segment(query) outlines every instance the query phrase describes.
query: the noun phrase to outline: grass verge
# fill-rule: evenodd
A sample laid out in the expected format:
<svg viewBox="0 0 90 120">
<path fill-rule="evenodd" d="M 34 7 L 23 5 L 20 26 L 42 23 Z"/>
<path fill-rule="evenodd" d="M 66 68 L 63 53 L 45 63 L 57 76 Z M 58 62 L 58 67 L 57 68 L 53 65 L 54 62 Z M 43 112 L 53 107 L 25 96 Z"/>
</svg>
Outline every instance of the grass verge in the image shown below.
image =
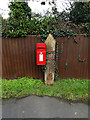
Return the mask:
<svg viewBox="0 0 90 120">
<path fill-rule="evenodd" d="M 83 99 L 81 100 L 88 99 L 88 80 L 84 79 L 83 80 L 75 79 L 60 79 L 56 80 L 54 84 L 52 86 L 46 85 L 40 80 L 35 79 L 31 78 L 30 79 L 27 77 L 22 77 L 24 78 L 19 78 L 15 80 L 10 80 L 2 79 L 2 98 L 12 98 L 10 97 L 17 98 L 21 98 L 25 96 L 32 95 L 36 95 L 43 96 L 47 95 L 48 96 L 53 96 L 66 99 L 69 100 L 75 101 L 76 100 Z"/>
</svg>

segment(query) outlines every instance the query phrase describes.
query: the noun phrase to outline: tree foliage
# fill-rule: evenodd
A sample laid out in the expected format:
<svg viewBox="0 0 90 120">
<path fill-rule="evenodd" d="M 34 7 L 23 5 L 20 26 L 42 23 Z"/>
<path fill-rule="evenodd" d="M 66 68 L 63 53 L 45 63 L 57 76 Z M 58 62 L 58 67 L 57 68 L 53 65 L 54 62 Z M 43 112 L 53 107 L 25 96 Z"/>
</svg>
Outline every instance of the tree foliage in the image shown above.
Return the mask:
<svg viewBox="0 0 90 120">
<path fill-rule="evenodd" d="M 9 18 L 8 20 L 4 20 L 3 23 L 4 27 L 3 28 L 3 36 L 8 37 L 15 37 L 26 36 L 27 35 L 28 21 L 32 20 L 31 19 L 31 11 L 30 7 L 29 7 L 27 2 L 10 2 L 9 9 L 10 7 Z"/>
<path fill-rule="evenodd" d="M 90 20 L 90 2 L 73 2 L 75 3 L 71 5 L 70 16 L 70 20 L 77 24 L 83 23 L 87 23 L 88 22 L 89 24 Z"/>
<path fill-rule="evenodd" d="M 8 19 L 14 19 L 12 18 L 16 19 L 21 20 L 19 19 L 24 19 L 28 18 L 31 19 L 31 11 L 30 7 L 29 7 L 27 2 L 10 2 L 10 3 L 9 7 L 11 11 L 10 12 L 9 14 L 10 18 Z"/>
<path fill-rule="evenodd" d="M 55 6 L 52 8 L 52 12 L 51 14 L 47 12 L 46 15 L 42 16 L 39 14 L 32 14 L 31 10 L 27 3 L 28 2 L 11 2 L 9 6 L 10 8 L 9 18 L 7 20 L 3 20 L 2 25 L 2 36 L 7 38 L 8 37 L 12 38 L 13 37 L 20 37 L 30 35 L 40 35 L 42 41 L 44 42 L 50 32 L 54 37 L 55 38 L 61 36 L 67 36 L 69 37 L 77 34 L 81 34 L 85 33 L 90 34 L 90 23 L 86 22 L 87 23 L 83 23 L 77 24 L 73 22 L 73 23 L 69 21 L 69 17 L 70 17 L 71 13 L 70 11 L 70 14 L 64 11 L 62 12 L 58 12 L 56 7 Z M 72 19 L 70 18 L 70 20 L 74 21 L 73 20 L 73 16 Z M 73 11 L 74 7 L 72 10 Z"/>
<path fill-rule="evenodd" d="M 0 15 L 0 38 L 2 35 L 2 22 L 3 18 L 1 14 Z"/>
</svg>

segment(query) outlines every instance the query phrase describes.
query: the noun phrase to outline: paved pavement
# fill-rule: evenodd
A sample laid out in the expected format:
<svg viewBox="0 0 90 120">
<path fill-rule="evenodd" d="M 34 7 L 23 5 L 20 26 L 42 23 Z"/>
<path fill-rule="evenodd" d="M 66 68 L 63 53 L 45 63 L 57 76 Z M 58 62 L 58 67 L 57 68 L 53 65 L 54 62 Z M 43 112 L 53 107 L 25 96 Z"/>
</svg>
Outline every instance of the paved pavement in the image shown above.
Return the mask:
<svg viewBox="0 0 90 120">
<path fill-rule="evenodd" d="M 2 103 L 2 117 L 5 118 L 88 118 L 88 106 L 87 104 L 79 103 L 70 103 L 70 104 L 66 102 L 59 100 L 55 98 L 45 96 L 43 97 L 34 96 L 30 96 L 25 98 L 20 99 L 16 100 L 18 99 L 3 100 Z"/>
</svg>

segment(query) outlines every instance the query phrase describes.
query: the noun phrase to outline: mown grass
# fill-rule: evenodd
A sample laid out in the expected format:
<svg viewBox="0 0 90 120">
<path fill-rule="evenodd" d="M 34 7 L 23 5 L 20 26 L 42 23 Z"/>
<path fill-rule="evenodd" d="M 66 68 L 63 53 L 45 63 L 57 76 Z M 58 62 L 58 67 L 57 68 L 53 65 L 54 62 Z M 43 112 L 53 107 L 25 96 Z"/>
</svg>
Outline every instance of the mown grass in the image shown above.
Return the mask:
<svg viewBox="0 0 90 120">
<path fill-rule="evenodd" d="M 40 80 L 35 79 L 26 77 L 22 77 L 24 78 L 19 78 L 15 80 L 10 80 L 2 79 L 2 98 L 11 98 L 11 97 L 15 98 L 19 98 L 24 97 L 30 95 L 34 95 L 45 96 L 45 95 L 49 96 L 53 96 L 66 99 L 69 100 L 75 100 L 84 99 L 88 99 L 88 80 L 82 79 L 84 80 L 74 79 L 60 79 L 56 80 L 54 84 L 52 86 L 48 85 L 46 85 Z"/>
</svg>

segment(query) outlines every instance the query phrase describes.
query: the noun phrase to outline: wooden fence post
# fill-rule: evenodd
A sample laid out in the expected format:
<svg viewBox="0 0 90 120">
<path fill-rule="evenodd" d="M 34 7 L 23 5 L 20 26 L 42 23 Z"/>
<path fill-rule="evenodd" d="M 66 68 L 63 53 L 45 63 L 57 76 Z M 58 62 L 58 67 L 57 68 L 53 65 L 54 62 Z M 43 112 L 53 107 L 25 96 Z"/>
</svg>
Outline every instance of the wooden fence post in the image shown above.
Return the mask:
<svg viewBox="0 0 90 120">
<path fill-rule="evenodd" d="M 55 70 L 55 45 L 56 41 L 55 40 L 51 34 L 49 34 L 45 42 L 46 44 L 46 48 L 48 55 L 47 54 L 48 58 L 45 72 L 45 84 L 46 84 L 50 85 L 54 83 L 54 78 L 55 74 L 54 76 Z"/>
</svg>

